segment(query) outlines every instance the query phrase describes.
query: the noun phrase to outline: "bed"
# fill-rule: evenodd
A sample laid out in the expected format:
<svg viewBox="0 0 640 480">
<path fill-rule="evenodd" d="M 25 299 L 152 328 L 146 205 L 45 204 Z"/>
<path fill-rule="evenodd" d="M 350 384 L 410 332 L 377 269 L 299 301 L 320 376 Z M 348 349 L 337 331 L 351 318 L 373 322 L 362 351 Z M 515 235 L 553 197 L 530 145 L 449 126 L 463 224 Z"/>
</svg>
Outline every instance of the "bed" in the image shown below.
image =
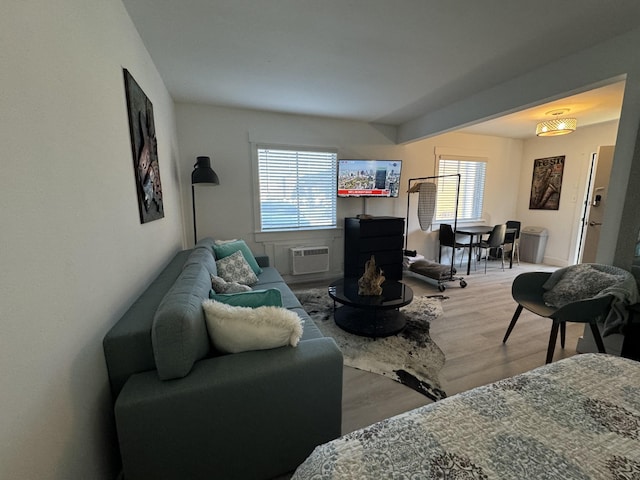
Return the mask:
<svg viewBox="0 0 640 480">
<path fill-rule="evenodd" d="M 385 479 L 512 479 L 525 480 L 616 479 L 623 480 L 640 479 L 640 362 L 603 354 L 582 354 L 485 386 L 473 389 L 363 428 L 317 447 L 293 475 L 292 480 Z"/>
</svg>

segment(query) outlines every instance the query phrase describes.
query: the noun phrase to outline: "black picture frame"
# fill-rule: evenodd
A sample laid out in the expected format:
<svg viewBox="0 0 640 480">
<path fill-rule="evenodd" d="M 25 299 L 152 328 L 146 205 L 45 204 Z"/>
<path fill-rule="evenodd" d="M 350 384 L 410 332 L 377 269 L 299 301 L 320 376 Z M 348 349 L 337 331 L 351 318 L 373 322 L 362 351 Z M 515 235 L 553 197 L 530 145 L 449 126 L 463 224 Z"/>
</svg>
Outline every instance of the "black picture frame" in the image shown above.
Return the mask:
<svg viewBox="0 0 640 480">
<path fill-rule="evenodd" d="M 565 155 L 535 159 L 533 170 L 529 209 L 554 210 L 559 210 L 559 206 L 565 160 Z"/>
<path fill-rule="evenodd" d="M 151 102 L 127 69 L 123 69 L 133 161 L 135 182 L 138 200 L 138 205 L 141 223 L 147 223 L 164 217 L 163 198 L 157 151 L 157 143 L 153 111 L 153 106 Z"/>
</svg>

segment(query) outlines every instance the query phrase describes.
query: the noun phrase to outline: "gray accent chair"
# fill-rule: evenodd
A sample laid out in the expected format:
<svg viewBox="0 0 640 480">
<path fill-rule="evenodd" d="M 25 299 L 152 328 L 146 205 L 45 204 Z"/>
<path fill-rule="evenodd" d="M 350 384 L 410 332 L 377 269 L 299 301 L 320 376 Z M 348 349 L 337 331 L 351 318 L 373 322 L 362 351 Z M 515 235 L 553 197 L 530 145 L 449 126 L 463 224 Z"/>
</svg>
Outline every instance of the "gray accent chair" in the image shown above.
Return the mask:
<svg viewBox="0 0 640 480">
<path fill-rule="evenodd" d="M 566 322 L 577 322 L 589 324 L 597 346 L 600 353 L 606 353 L 603 341 L 597 324 L 598 320 L 606 316 L 609 312 L 613 296 L 607 295 L 582 300 L 569 303 L 559 308 L 545 304 L 543 297 L 545 290 L 543 286 L 551 276 L 551 272 L 527 272 L 517 276 L 512 285 L 512 296 L 518 305 L 503 339 L 503 344 L 507 341 L 523 309 L 526 309 L 540 317 L 552 320 L 552 324 L 545 363 L 552 363 L 558 332 L 561 334 L 561 347 L 565 348 Z"/>
</svg>

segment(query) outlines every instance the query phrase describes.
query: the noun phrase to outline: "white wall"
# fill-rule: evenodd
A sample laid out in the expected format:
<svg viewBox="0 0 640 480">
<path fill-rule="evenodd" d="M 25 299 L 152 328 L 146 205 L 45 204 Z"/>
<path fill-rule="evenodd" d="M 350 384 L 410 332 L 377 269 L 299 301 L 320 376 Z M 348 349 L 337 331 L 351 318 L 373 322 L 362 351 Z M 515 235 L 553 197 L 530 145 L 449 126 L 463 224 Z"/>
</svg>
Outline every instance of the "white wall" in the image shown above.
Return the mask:
<svg viewBox="0 0 640 480">
<path fill-rule="evenodd" d="M 406 145 L 406 155 L 408 166 L 402 179 L 405 183 L 411 178 L 417 178 L 435 175 L 436 156 L 435 148 L 446 148 L 461 155 L 476 156 L 483 156 L 488 159 L 483 210 L 483 220 L 488 224 L 502 223 L 512 219 L 517 219 L 516 210 L 521 164 L 523 141 L 498 137 L 457 133 L 448 133 L 412 143 Z M 408 248 L 417 251 L 428 259 L 437 261 L 438 252 L 437 231 L 437 224 L 433 227 L 434 231 L 421 231 L 417 217 L 417 194 L 413 194 L 410 200 L 409 231 Z M 404 199 L 406 213 L 406 195 Z M 403 194 L 408 189 L 403 188 Z"/>
<path fill-rule="evenodd" d="M 618 122 L 614 121 L 592 126 L 579 127 L 573 134 L 555 137 L 538 137 L 524 141 L 521 175 L 519 181 L 519 195 L 517 205 L 517 216 L 522 222 L 523 226 L 538 226 L 546 228 L 549 234 L 544 257 L 544 263 L 561 267 L 573 264 L 576 251 L 576 239 L 579 233 L 581 213 L 590 166 L 591 154 L 597 152 L 599 146 L 615 145 L 618 126 Z M 534 159 L 565 155 L 565 165 L 559 206 L 559 210 L 529 210 L 529 203 Z"/>
<path fill-rule="evenodd" d="M 640 228 L 640 217 L 636 213 L 636 207 L 640 200 L 640 190 L 634 187 L 640 177 L 640 159 L 634 160 L 634 150 L 639 137 L 640 113 L 640 57 L 637 53 L 637 46 L 640 42 L 640 27 L 607 41 L 543 66 L 511 80 L 405 123 L 398 128 L 398 138 L 400 142 L 409 142 L 516 111 L 597 87 L 610 82 L 626 79 L 626 85 L 616 144 L 616 150 L 611 177 L 612 183 L 620 187 L 609 193 L 597 259 L 600 263 L 612 263 L 627 268 L 631 265 L 637 233 Z"/>
<path fill-rule="evenodd" d="M 181 244 L 182 230 L 173 103 L 120 0 L 4 0 L 0 17 L 2 45 L 0 53 L 0 137 L 2 170 L 0 180 L 0 369 L 2 376 L 0 398 L 0 479 L 114 479 L 117 472 L 111 402 L 101 341 L 106 332 Z M 143 225 L 139 221 L 122 70 L 127 67 L 153 103 L 166 218 Z"/>
<path fill-rule="evenodd" d="M 176 113 L 179 143 L 181 147 L 181 176 L 183 180 L 183 196 L 187 244 L 193 244 L 190 177 L 197 155 L 211 156 L 213 168 L 220 178 L 220 186 L 196 186 L 197 224 L 199 238 L 210 236 L 219 239 L 244 238 L 256 253 L 267 253 L 285 278 L 291 281 L 309 280 L 309 278 L 289 278 L 287 274 L 290 270 L 288 248 L 292 246 L 311 245 L 328 245 L 331 250 L 331 271 L 322 277 L 334 277 L 342 272 L 343 252 L 343 218 L 366 212 L 375 215 L 404 216 L 406 204 L 404 199 L 366 199 L 345 199 L 338 199 L 338 229 L 323 230 L 306 233 L 257 234 L 257 227 L 254 218 L 254 200 L 252 158 L 252 143 L 321 147 L 337 149 L 339 158 L 367 158 L 404 159 L 404 147 L 394 144 L 395 132 L 393 128 L 359 122 L 280 114 L 189 104 L 176 104 Z"/>
<path fill-rule="evenodd" d="M 209 155 L 222 184 L 215 187 L 197 187 L 196 196 L 199 237 L 245 238 L 256 252 L 268 254 L 285 276 L 290 269 L 288 247 L 302 245 L 330 245 L 332 252 L 332 269 L 326 276 L 334 276 L 342 271 L 343 251 L 343 237 L 341 229 L 304 233 L 258 234 L 254 219 L 253 176 L 251 154 L 251 142 L 338 148 L 340 158 L 398 158 L 403 160 L 401 193 L 397 200 L 381 199 L 363 199 L 338 199 L 338 226 L 342 225 L 342 218 L 364 212 L 376 215 L 407 216 L 407 179 L 435 175 L 435 148 L 447 148 L 461 154 L 487 156 L 488 162 L 483 218 L 486 223 L 493 224 L 519 218 L 523 225 L 544 226 L 550 233 L 544 262 L 564 267 L 572 262 L 579 209 L 582 200 L 590 155 L 600 145 L 615 143 L 618 122 L 580 128 L 569 136 L 523 140 L 458 133 L 449 133 L 399 146 L 393 145 L 393 130 L 364 123 L 188 104 L 177 104 L 176 109 L 179 141 L 182 155 L 181 167 L 187 244 L 192 244 L 191 205 L 189 178 L 197 155 Z M 560 211 L 528 210 L 531 182 L 533 159 L 566 154 Z M 437 231 L 421 231 L 417 218 L 417 193 L 410 200 L 408 248 L 416 250 L 430 260 L 437 260 Z M 291 281 L 307 280 L 311 277 L 287 278 Z"/>
</svg>

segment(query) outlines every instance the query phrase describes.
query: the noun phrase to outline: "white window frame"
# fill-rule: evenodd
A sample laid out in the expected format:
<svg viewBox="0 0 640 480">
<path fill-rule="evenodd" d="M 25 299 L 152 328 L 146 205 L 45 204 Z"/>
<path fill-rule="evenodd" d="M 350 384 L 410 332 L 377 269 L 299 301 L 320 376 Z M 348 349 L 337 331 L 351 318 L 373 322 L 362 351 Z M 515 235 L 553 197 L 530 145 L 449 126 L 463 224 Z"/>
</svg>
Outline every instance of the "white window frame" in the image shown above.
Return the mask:
<svg viewBox="0 0 640 480">
<path fill-rule="evenodd" d="M 296 146 L 287 146 L 267 144 L 253 144 L 254 170 L 256 174 L 254 185 L 257 210 L 256 215 L 256 231 L 263 233 L 290 231 L 300 231 L 335 228 L 337 224 L 337 149 Z M 267 201 L 274 204 L 270 211 L 272 215 L 270 219 L 264 206 Z M 271 160 L 271 168 L 263 162 Z M 307 194 L 313 190 L 315 195 Z M 278 223 L 278 214 L 282 222 Z M 267 158 L 270 151 L 272 158 Z"/>
<path fill-rule="evenodd" d="M 458 202 L 458 208 L 457 223 L 481 222 L 483 218 L 484 198 L 486 183 L 486 174 L 488 158 L 481 156 L 468 156 L 444 152 L 436 154 L 436 176 L 460 174 L 460 190 Z M 453 222 L 455 215 L 455 206 L 457 183 L 457 177 L 452 176 L 438 179 L 438 189 L 435 218 L 435 222 L 442 223 Z"/>
</svg>

